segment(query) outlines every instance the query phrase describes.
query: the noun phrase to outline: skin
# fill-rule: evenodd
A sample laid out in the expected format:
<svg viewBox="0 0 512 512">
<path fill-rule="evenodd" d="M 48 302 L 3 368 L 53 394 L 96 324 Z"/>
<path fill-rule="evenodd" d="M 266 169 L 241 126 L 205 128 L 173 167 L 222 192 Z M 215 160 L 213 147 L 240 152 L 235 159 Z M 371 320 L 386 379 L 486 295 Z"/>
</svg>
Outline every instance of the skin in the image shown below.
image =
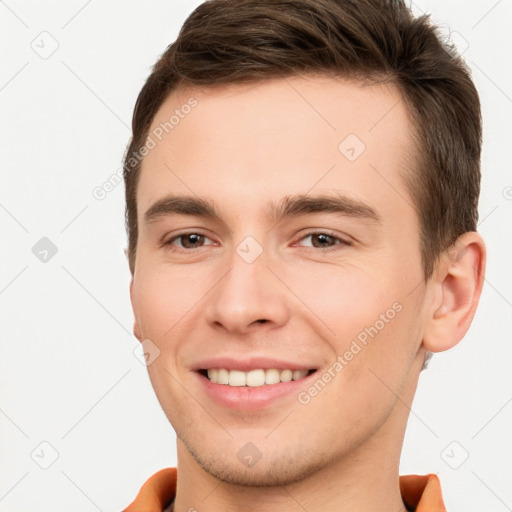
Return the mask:
<svg viewBox="0 0 512 512">
<path fill-rule="evenodd" d="M 431 279 L 425 283 L 420 252 L 418 219 L 402 175 L 413 168 L 412 125 L 396 87 L 384 84 L 368 86 L 330 77 L 310 75 L 251 84 L 179 89 L 170 94 L 153 121 L 151 131 L 193 96 L 199 103 L 144 159 L 137 195 L 139 230 L 136 264 L 130 291 L 135 319 L 134 332 L 139 341 L 150 339 L 160 350 L 160 355 L 147 368 L 162 408 L 176 431 L 179 475 L 174 511 L 183 512 L 193 507 L 200 512 L 248 510 L 313 511 L 404 511 L 398 487 L 398 467 L 405 426 L 426 351 L 438 352 L 454 346 L 466 334 L 479 299 L 485 263 L 485 246 L 478 233 L 464 233 L 452 250 L 442 254 Z M 261 409 L 248 411 L 225 408 L 207 396 L 191 367 L 203 358 L 218 356 L 268 356 L 302 363 L 324 374 L 364 328 L 372 325 L 396 302 L 403 309 L 305 406 L 294 392 Z M 275 221 L 267 216 L 266 203 L 294 194 L 331 194 L 335 192 L 373 207 L 381 221 L 333 213 L 317 213 Z M 173 214 L 145 224 L 144 213 L 158 200 L 170 193 L 203 198 L 213 202 L 221 220 Z M 348 134 L 355 134 L 366 146 L 365 152 L 351 162 L 337 148 Z M 247 236 L 253 236 L 264 252 L 249 264 L 235 250 Z M 252 468 L 241 463 L 236 453 L 249 441 L 263 454 Z M 310 233 L 332 233 L 350 245 L 331 238 L 319 243 Z M 184 232 L 203 234 L 199 239 L 177 238 L 169 246 L 162 243 Z"/>
</svg>

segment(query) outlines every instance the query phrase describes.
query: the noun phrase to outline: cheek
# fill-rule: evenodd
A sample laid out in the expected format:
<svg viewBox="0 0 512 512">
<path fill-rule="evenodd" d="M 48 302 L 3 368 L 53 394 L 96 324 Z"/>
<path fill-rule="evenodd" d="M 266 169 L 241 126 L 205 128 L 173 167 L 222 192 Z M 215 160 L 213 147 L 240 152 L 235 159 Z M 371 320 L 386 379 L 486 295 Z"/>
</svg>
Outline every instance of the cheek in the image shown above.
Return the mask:
<svg viewBox="0 0 512 512">
<path fill-rule="evenodd" d="M 310 272 L 306 269 L 294 274 L 288 272 L 286 278 L 295 294 L 300 300 L 329 330 L 330 338 L 334 337 L 334 344 L 341 343 L 339 349 L 343 348 L 343 342 L 355 336 L 364 328 L 375 323 L 397 300 L 399 292 L 383 279 L 356 267 L 317 264 Z M 394 316 L 395 311 L 391 311 L 390 315 Z"/>
<path fill-rule="evenodd" d="M 315 272 L 304 272 L 299 276 L 287 275 L 292 289 L 314 315 L 313 320 L 325 334 L 325 338 L 329 343 L 333 362 L 338 359 L 343 370 L 335 373 L 343 376 L 335 381 L 353 382 L 361 379 L 369 385 L 377 378 L 369 370 L 379 375 L 384 371 L 391 387 L 395 387 L 406 371 L 418 348 L 418 344 L 421 340 L 420 327 L 421 321 L 416 294 L 409 294 L 411 279 L 403 279 L 391 278 L 392 272 L 371 274 L 356 268 L 343 268 L 331 266 L 319 267 Z M 408 277 L 397 272 L 394 276 Z"/>
<path fill-rule="evenodd" d="M 160 272 L 155 266 L 153 269 L 138 276 L 137 285 L 134 285 L 134 292 L 135 306 L 142 329 L 143 335 L 148 338 L 153 338 L 164 342 L 185 326 L 189 318 L 193 316 L 193 310 L 204 296 L 208 289 L 207 284 L 192 268 L 187 269 L 182 268 L 179 272 L 162 268 Z"/>
</svg>

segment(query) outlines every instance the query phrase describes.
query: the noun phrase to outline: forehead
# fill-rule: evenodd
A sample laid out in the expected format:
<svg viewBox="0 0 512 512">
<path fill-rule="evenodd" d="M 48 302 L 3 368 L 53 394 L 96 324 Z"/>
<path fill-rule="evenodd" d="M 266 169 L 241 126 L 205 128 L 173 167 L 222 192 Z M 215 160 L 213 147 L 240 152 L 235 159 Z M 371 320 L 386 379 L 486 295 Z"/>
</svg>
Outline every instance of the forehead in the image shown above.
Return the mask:
<svg viewBox="0 0 512 512">
<path fill-rule="evenodd" d="M 253 84 L 233 84 L 206 88 L 183 87 L 170 94 L 156 114 L 149 132 L 153 147 L 143 161 L 137 196 L 139 219 L 150 206 L 167 193 L 194 195 L 213 199 L 220 204 L 231 205 L 245 212 L 283 196 L 294 194 L 339 192 L 385 208 L 411 210 L 411 200 L 401 175 L 413 166 L 412 126 L 404 103 L 397 89 L 391 84 L 368 85 L 324 76 L 304 76 L 269 80 Z"/>
</svg>

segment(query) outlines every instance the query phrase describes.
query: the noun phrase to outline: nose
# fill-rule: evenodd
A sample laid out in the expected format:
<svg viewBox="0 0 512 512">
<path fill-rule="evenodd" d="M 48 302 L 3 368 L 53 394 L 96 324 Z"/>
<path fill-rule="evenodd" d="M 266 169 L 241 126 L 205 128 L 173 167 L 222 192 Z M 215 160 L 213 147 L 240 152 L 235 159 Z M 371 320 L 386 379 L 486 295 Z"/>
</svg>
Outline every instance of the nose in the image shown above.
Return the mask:
<svg viewBox="0 0 512 512">
<path fill-rule="evenodd" d="M 254 261 L 248 263 L 235 251 L 229 263 L 229 268 L 220 279 L 208 296 L 209 301 L 206 307 L 207 322 L 217 329 L 223 329 L 231 334 L 238 335 L 243 335 L 266 325 L 266 329 L 279 327 L 285 325 L 289 318 L 289 300 L 286 287 L 267 266 L 269 262 L 265 251 Z"/>
</svg>

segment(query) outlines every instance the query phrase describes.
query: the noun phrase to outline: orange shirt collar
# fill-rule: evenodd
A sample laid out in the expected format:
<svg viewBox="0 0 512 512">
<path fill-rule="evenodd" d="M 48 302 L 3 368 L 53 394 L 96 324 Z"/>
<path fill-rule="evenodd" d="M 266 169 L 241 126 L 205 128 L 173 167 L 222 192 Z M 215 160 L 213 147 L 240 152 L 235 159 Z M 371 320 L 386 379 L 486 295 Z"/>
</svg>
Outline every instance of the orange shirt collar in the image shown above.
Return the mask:
<svg viewBox="0 0 512 512">
<path fill-rule="evenodd" d="M 426 475 L 407 475 L 399 477 L 400 490 L 403 500 L 410 509 L 416 512 L 446 512 L 442 497 L 440 482 L 436 474 Z M 177 468 L 165 468 L 152 475 L 141 488 L 135 499 L 123 512 L 161 512 L 174 497 L 176 492 L 177 474 Z"/>
</svg>

